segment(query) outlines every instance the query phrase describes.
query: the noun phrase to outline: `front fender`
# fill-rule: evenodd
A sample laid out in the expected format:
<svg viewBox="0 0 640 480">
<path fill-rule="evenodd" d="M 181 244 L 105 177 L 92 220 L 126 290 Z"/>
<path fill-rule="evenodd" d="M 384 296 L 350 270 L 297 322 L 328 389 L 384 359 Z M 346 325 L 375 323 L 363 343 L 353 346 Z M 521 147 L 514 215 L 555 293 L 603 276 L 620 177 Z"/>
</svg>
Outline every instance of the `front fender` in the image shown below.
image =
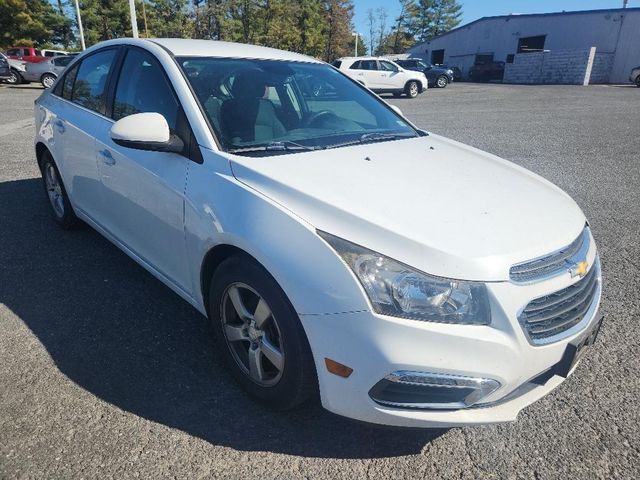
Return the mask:
<svg viewBox="0 0 640 480">
<path fill-rule="evenodd" d="M 338 256 L 316 233 L 315 228 L 298 217 L 281 205 L 239 181 L 233 176 L 228 160 L 217 152 L 203 149 L 204 162 L 200 165 L 191 163 L 186 187 L 185 214 L 185 232 L 195 299 L 205 313 L 204 297 L 200 283 L 200 274 L 202 263 L 208 251 L 218 245 L 231 245 L 244 251 L 258 261 L 276 280 L 287 295 L 297 312 L 302 315 L 328 314 L 369 310 L 365 294 L 354 275 Z"/>
</svg>

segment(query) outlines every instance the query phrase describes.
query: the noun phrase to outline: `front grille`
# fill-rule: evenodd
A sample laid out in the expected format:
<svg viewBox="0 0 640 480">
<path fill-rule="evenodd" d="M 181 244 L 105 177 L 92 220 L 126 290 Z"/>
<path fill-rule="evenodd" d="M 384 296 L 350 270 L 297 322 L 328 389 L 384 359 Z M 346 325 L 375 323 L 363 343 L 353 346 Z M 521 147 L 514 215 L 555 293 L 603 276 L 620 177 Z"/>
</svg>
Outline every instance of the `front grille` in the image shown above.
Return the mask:
<svg viewBox="0 0 640 480">
<path fill-rule="evenodd" d="M 585 277 L 572 285 L 556 292 L 533 300 L 527 305 L 518 317 L 520 322 L 531 342 L 535 344 L 549 343 L 555 341 L 557 337 L 582 321 L 595 299 L 599 284 L 599 265 L 597 260 Z"/>
<path fill-rule="evenodd" d="M 560 274 L 567 272 L 567 267 L 573 263 L 572 259 L 582 253 L 583 258 L 589 247 L 589 230 L 586 226 L 582 233 L 569 245 L 557 251 L 542 257 L 515 265 L 510 268 L 510 277 L 513 282 L 518 283 L 530 283 L 553 277 Z"/>
</svg>

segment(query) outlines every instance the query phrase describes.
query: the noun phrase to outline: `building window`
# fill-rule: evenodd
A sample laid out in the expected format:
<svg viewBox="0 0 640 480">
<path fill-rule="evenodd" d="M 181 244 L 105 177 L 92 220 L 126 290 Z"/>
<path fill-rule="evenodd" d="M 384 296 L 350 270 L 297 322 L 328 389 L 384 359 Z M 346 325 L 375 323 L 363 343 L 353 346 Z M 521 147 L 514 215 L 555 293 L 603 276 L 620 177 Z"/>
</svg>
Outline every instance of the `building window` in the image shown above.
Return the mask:
<svg viewBox="0 0 640 480">
<path fill-rule="evenodd" d="M 488 64 L 493 62 L 494 58 L 494 54 L 492 53 L 490 54 L 476 54 L 475 56 L 475 60 L 474 64 L 476 65 L 483 64 Z"/>
<path fill-rule="evenodd" d="M 544 47 L 546 35 L 541 35 L 539 36 L 525 37 L 518 39 L 518 48 L 517 53 L 524 53 L 539 52 L 544 51 Z"/>
<path fill-rule="evenodd" d="M 433 50 L 431 54 L 431 63 L 437 65 L 444 64 L 444 54 L 445 50 L 444 49 L 440 49 L 438 50 Z"/>
<path fill-rule="evenodd" d="M 514 54 L 508 54 L 506 58 L 506 63 L 508 63 L 509 64 L 514 62 Z"/>
</svg>

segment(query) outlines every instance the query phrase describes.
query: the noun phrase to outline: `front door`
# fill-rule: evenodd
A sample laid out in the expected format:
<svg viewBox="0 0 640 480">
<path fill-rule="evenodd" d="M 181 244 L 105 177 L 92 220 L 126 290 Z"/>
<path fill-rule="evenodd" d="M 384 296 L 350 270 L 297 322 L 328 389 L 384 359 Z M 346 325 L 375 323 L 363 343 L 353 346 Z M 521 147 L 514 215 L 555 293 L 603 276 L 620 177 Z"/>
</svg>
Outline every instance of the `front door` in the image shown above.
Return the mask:
<svg viewBox="0 0 640 480">
<path fill-rule="evenodd" d="M 109 208 L 109 214 L 105 219 L 104 227 L 131 251 L 177 286 L 187 293 L 191 293 L 191 285 L 186 255 L 185 236 L 183 218 L 185 181 L 190 160 L 180 154 L 139 150 L 121 146 L 111 141 L 110 133 L 113 121 L 105 121 L 96 142 L 97 159 L 104 191 L 105 201 Z M 175 131 L 181 110 L 162 67 L 152 54 L 144 50 L 132 47 L 126 53 L 115 89 L 112 117 L 114 121 L 134 113 L 155 112 L 164 115 L 172 131 Z"/>
</svg>

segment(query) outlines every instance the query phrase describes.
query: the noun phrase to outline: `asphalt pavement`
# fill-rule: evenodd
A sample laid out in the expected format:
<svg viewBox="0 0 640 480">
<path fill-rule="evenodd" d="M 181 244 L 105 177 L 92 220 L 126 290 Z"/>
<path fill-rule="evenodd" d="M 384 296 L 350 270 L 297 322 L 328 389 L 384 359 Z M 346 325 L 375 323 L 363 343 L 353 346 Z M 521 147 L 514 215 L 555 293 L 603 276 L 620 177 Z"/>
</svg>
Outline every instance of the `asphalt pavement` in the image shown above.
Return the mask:
<svg viewBox="0 0 640 480">
<path fill-rule="evenodd" d="M 313 404 L 289 413 L 274 413 L 251 402 L 233 382 L 211 347 L 205 320 L 197 312 L 90 228 L 68 233 L 58 229 L 50 217 L 33 152 L 33 102 L 42 90 L 33 86 L 0 86 L 0 478 L 258 478 L 262 479 L 475 478 L 640 478 L 640 242 L 640 89 L 626 86 L 526 86 L 455 84 L 443 90 L 431 89 L 416 100 L 388 98 L 420 127 L 493 152 L 546 177 L 574 197 L 588 217 L 602 257 L 604 288 L 602 310 L 606 318 L 597 342 L 569 380 L 545 398 L 522 411 L 516 423 L 445 430 L 390 430 L 349 422 Z"/>
</svg>

